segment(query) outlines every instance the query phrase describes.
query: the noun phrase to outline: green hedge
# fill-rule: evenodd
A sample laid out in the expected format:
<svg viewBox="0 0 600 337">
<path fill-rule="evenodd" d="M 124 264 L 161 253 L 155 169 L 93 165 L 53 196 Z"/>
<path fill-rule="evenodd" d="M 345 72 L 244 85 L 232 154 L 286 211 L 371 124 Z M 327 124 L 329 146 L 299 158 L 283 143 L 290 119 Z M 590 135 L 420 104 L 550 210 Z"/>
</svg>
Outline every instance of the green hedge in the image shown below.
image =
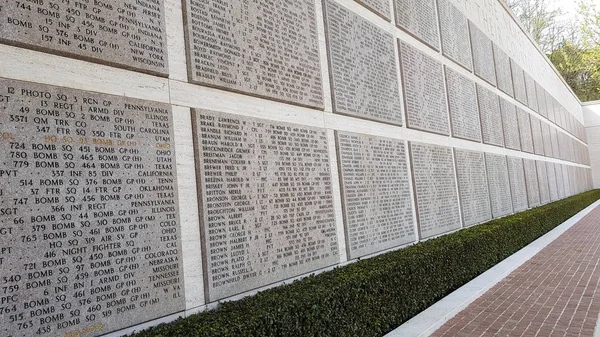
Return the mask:
<svg viewBox="0 0 600 337">
<path fill-rule="evenodd" d="M 600 190 L 594 190 L 566 199 L 431 240 L 342 267 L 283 286 L 265 291 L 239 301 L 222 303 L 217 309 L 165 324 L 137 333 L 136 337 L 207 336 L 286 336 L 382 336 L 493 266 L 557 226 L 600 198 Z"/>
</svg>

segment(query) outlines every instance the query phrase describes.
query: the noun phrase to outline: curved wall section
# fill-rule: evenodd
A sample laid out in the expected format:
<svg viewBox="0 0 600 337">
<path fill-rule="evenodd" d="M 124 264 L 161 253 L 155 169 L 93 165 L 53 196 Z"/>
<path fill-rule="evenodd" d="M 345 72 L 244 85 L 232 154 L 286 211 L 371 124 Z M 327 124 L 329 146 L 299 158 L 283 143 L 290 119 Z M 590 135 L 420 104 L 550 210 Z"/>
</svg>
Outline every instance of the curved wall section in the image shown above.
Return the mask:
<svg viewBox="0 0 600 337">
<path fill-rule="evenodd" d="M 592 177 L 581 105 L 501 3 L 494 0 L 280 0 L 165 0 L 49 3 L 45 1 L 14 2 L 0 7 L 0 177 L 0 272 L 6 285 L 0 294 L 0 336 L 119 335 L 217 306 L 218 301 L 237 299 L 318 272 L 573 195 L 592 188 Z"/>
</svg>

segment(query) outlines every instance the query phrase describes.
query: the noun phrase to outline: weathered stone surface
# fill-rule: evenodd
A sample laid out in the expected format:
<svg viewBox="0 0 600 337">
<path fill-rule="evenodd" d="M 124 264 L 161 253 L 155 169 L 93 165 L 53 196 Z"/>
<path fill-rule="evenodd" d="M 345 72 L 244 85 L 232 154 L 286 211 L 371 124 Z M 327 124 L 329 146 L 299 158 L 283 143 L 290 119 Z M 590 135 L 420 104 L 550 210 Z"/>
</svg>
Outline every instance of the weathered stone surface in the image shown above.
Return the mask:
<svg viewBox="0 0 600 337">
<path fill-rule="evenodd" d="M 519 130 L 519 126 L 516 107 L 515 105 L 502 98 L 500 100 L 500 108 L 502 117 L 504 134 L 505 146 L 510 149 L 521 150 L 521 146 Z"/>
<path fill-rule="evenodd" d="M 569 197 L 574 193 L 571 189 L 571 183 L 569 175 L 569 167 L 565 165 L 561 165 L 562 167 L 563 184 L 565 197 Z"/>
<path fill-rule="evenodd" d="M 186 38 L 188 57 L 189 77 L 192 82 L 232 90 L 311 107 L 320 108 L 324 106 L 316 19 L 315 2 L 311 0 L 282 0 L 278 1 L 256 0 L 208 0 L 204 1 L 184 0 L 186 29 L 187 33 Z"/>
<path fill-rule="evenodd" d="M 395 6 L 396 25 L 411 35 L 432 47 L 437 51 L 440 51 L 439 32 L 439 28 L 436 5 L 436 0 L 394 0 Z"/>
<path fill-rule="evenodd" d="M 536 161 L 536 164 L 538 176 L 538 180 L 540 195 L 540 201 L 542 205 L 544 205 L 550 202 L 550 191 L 548 173 L 546 163 L 542 161 Z"/>
<path fill-rule="evenodd" d="M 440 23 L 442 46 L 442 54 L 469 70 L 473 70 L 473 62 L 469 36 L 468 21 L 462 12 L 447 0 L 438 0 L 438 10 Z"/>
<path fill-rule="evenodd" d="M 335 264 L 339 258 L 326 130 L 321 129 L 203 110 L 194 110 L 196 155 L 201 208 L 201 229 L 207 302 L 214 301 L 272 283 Z"/>
<path fill-rule="evenodd" d="M 142 0 L 136 2 L 96 1 L 40 1 L 5 1 L 0 11 L 0 42 L 53 53 L 66 56 L 163 76 L 168 75 L 167 49 L 163 1 L 159 0 L 154 1 Z"/>
<path fill-rule="evenodd" d="M 481 123 L 483 143 L 504 147 L 504 132 L 499 98 L 497 94 L 478 84 L 476 86 Z"/>
<path fill-rule="evenodd" d="M 526 86 L 527 98 L 527 106 L 533 110 L 537 112 L 539 112 L 538 100 L 537 98 L 536 83 L 532 77 L 527 73 L 524 73 L 525 82 Z"/>
<path fill-rule="evenodd" d="M 165 104 L 0 78 L 0 130 L 5 141 L 0 143 L 0 177 L 0 195 L 4 204 L 0 210 L 0 220 L 3 224 L 0 233 L 0 271 L 7 296 L 0 312 L 0 336 L 42 336 L 62 336 L 87 329 L 87 336 L 97 336 L 180 311 L 185 309 L 176 169 L 171 108 Z M 125 290 L 140 297 L 124 296 L 120 290 Z M 71 315 L 75 310 L 82 315 Z M 22 317 L 15 320 L 8 317 Z"/>
<path fill-rule="evenodd" d="M 489 185 L 491 205 L 492 214 L 493 218 L 498 218 L 512 213 L 513 211 L 509 174 L 506 156 L 487 153 L 485 155 L 487 174 Z"/>
<path fill-rule="evenodd" d="M 455 156 L 462 215 L 464 226 L 471 226 L 491 220 L 492 216 L 491 210 L 490 197 L 486 174 L 486 166 L 483 152 L 479 152 L 455 149 Z"/>
<path fill-rule="evenodd" d="M 469 28 L 473 53 L 473 63 L 474 73 L 481 78 L 492 85 L 496 86 L 496 73 L 494 59 L 493 49 L 491 40 L 476 26 L 469 20 Z"/>
<path fill-rule="evenodd" d="M 518 212 L 522 211 L 528 208 L 528 200 L 524 169 L 523 160 L 522 158 L 511 157 L 507 157 L 509 175 L 510 179 L 510 183 L 513 206 L 513 211 Z"/>
<path fill-rule="evenodd" d="M 477 141 L 481 141 L 481 127 L 477 102 L 477 97 L 475 85 L 472 81 L 446 66 L 445 70 L 448 94 L 449 108 L 452 125 L 452 134 L 454 137 Z"/>
<path fill-rule="evenodd" d="M 401 58 L 401 67 L 405 104 L 405 109 L 407 117 L 407 127 L 447 135 L 451 134 L 448 119 L 448 114 L 444 81 L 443 67 L 439 62 L 426 55 L 407 43 L 400 42 Z"/>
<path fill-rule="evenodd" d="M 534 117 L 530 115 L 532 135 L 533 136 L 534 152 L 535 154 L 540 155 L 544 155 L 544 145 L 543 141 L 541 121 L 537 118 Z"/>
<path fill-rule="evenodd" d="M 326 1 L 326 19 L 332 82 L 334 111 L 336 112 L 398 125 L 402 125 L 401 104 L 396 64 L 395 40 L 393 36 L 333 1 Z"/>
<path fill-rule="evenodd" d="M 410 190 L 410 179 L 407 163 L 405 142 L 392 139 L 337 131 L 337 136 L 344 216 L 347 235 L 347 246 L 349 255 L 352 259 L 415 241 L 414 221 L 412 210 L 413 199 Z"/>
<path fill-rule="evenodd" d="M 389 0 L 355 0 L 360 3 L 367 8 L 386 19 L 386 20 L 390 21 L 391 16 L 390 9 L 390 4 Z"/>
<path fill-rule="evenodd" d="M 534 153 L 533 140 L 531 125 L 530 114 L 522 109 L 517 107 L 517 114 L 519 130 L 522 151 L 530 153 Z"/>
<path fill-rule="evenodd" d="M 525 83 L 525 77 L 523 69 L 511 58 L 510 61 L 513 82 L 514 92 L 514 98 L 518 101 L 526 105 L 528 104 L 527 95 L 527 91 Z"/>
<path fill-rule="evenodd" d="M 454 172 L 454 167 L 451 148 L 410 142 L 411 159 L 416 196 L 420 238 L 427 238 L 461 228 L 456 182 Z"/>
<path fill-rule="evenodd" d="M 555 165 L 555 164 L 546 161 L 548 180 L 549 185 L 550 199 L 551 201 L 555 201 L 559 199 L 558 188 L 558 182 L 556 174 Z"/>
<path fill-rule="evenodd" d="M 538 180 L 538 176 L 537 171 L 536 164 L 535 160 L 523 159 L 526 183 L 527 193 L 529 205 L 530 208 L 540 206 L 540 190 Z"/>
<path fill-rule="evenodd" d="M 495 44 L 493 44 L 494 55 L 496 75 L 498 88 L 499 89 L 507 94 L 512 97 L 514 97 L 514 89 L 513 85 L 511 72 L 510 59 L 506 53 L 499 47 Z"/>
</svg>

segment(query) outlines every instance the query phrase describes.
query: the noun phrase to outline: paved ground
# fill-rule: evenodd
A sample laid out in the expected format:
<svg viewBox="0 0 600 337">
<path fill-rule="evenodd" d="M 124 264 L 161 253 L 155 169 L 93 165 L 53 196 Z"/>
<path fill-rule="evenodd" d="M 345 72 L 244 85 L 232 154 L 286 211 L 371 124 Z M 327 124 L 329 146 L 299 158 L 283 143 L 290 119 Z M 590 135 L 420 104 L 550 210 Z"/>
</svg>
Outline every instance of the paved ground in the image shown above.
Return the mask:
<svg viewBox="0 0 600 337">
<path fill-rule="evenodd" d="M 600 310 L 600 207 L 596 207 L 593 211 L 524 264 L 441 327 L 431 336 L 594 336 L 594 331 Z"/>
</svg>

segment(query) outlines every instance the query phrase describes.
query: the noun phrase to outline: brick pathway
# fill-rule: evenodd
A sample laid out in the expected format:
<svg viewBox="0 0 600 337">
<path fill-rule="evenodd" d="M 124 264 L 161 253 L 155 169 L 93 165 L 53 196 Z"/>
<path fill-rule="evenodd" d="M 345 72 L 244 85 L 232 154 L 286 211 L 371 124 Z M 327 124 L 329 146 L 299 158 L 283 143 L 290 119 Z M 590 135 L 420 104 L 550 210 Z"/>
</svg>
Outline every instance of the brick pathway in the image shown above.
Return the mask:
<svg viewBox="0 0 600 337">
<path fill-rule="evenodd" d="M 600 207 L 598 207 L 532 258 L 475 301 L 440 328 L 431 336 L 593 336 L 600 309 Z"/>
</svg>

